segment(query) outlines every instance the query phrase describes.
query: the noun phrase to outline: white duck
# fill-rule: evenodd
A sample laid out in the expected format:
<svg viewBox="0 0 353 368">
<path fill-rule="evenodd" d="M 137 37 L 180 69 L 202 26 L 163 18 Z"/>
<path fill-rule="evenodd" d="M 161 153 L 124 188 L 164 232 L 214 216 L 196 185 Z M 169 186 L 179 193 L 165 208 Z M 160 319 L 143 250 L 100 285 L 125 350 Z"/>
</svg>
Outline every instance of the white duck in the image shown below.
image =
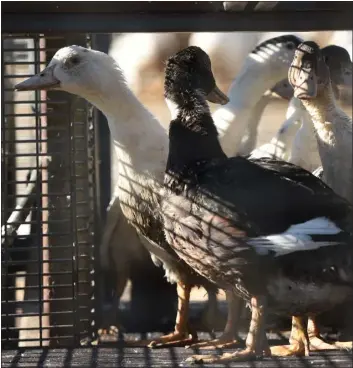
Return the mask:
<svg viewBox="0 0 353 368">
<path fill-rule="evenodd" d="M 258 158 L 265 157 L 283 160 L 294 163 L 310 171 L 315 170 L 321 163 L 317 150 L 317 145 L 311 123 L 311 119 L 300 100 L 292 97 L 289 102 L 286 114 L 286 119 L 282 124 L 275 137 L 272 138 L 270 142 L 263 145 L 252 151 L 250 155 L 251 158 Z M 283 89 L 288 89 L 287 84 L 283 83 Z M 291 87 L 291 92 L 293 95 L 293 90 Z"/>
<path fill-rule="evenodd" d="M 296 106 L 297 104 L 295 100 L 289 100 L 293 96 L 293 90 L 289 85 L 288 79 L 286 78 L 275 85 L 271 91 L 290 102 L 286 112 L 286 119 L 277 133 L 275 137 L 273 137 L 269 143 L 266 143 L 250 152 L 249 158 L 276 158 L 282 160 L 288 160 L 290 152 L 290 147 L 296 132 L 300 123 L 300 113 Z M 268 96 L 264 96 L 260 101 Z"/>
<path fill-rule="evenodd" d="M 337 106 L 331 81 L 330 71 L 329 67 L 325 61 L 325 57 L 323 53 L 315 42 L 308 41 L 301 44 L 298 48 L 288 74 L 288 79 L 294 89 L 294 97 L 299 98 L 302 102 L 311 117 L 316 136 L 320 156 L 323 168 L 323 181 L 327 183 L 336 193 L 353 203 L 352 192 L 353 187 L 352 158 L 352 119 Z M 318 349 L 331 349 L 336 347 L 325 343 L 320 338 L 318 328 L 316 327 L 314 319 L 309 319 L 308 330 L 311 343 Z"/>
<path fill-rule="evenodd" d="M 175 330 L 172 334 L 164 336 L 152 342 L 151 346 L 174 344 L 189 343 L 194 340 L 196 336 L 189 336 L 187 322 L 188 305 L 191 287 L 195 285 L 203 285 L 209 290 L 216 290 L 215 286 L 193 272 L 191 268 L 181 261 L 166 243 L 160 219 L 156 212 L 159 204 L 159 194 L 163 179 L 168 152 L 168 139 L 165 129 L 156 119 L 140 102 L 128 87 L 120 67 L 113 58 L 102 52 L 74 45 L 58 50 L 49 64 L 42 72 L 15 86 L 17 90 L 46 89 L 53 89 L 62 90 L 83 97 L 104 113 L 107 118 L 116 153 L 119 160 L 119 198 L 123 214 L 138 232 L 144 245 L 152 254 L 156 263 L 163 265 L 168 281 L 177 283 L 177 290 L 179 299 Z M 144 341 L 135 343 L 144 345 L 148 343 Z"/>
<path fill-rule="evenodd" d="M 312 172 L 318 169 L 321 165 L 321 159 L 318 150 L 317 141 L 315 136 L 315 132 L 310 115 L 300 100 L 293 96 L 290 102 L 290 106 L 295 108 L 295 112 L 298 116 L 299 123 L 299 128 L 294 138 L 292 147 L 288 159 L 288 161 L 304 168 Z M 322 54 L 326 61 L 330 71 L 333 92 L 337 100 L 339 97 L 339 90 L 348 87 L 352 87 L 352 64 L 348 52 L 343 48 L 336 45 L 331 45 L 322 49 Z M 289 130 L 294 130 L 298 125 L 298 120 L 297 122 L 287 125 L 284 122 L 279 135 L 287 135 Z"/>
<path fill-rule="evenodd" d="M 252 152 L 251 157 L 271 157 L 285 160 L 302 167 L 309 171 L 314 172 L 321 166 L 321 161 L 311 117 L 304 106 L 301 101 L 293 96 L 293 89 L 290 84 L 282 82 L 278 84 L 275 92 L 282 96 L 291 97 L 286 115 L 286 119 L 279 130 L 275 138 L 273 138 L 270 144 L 266 144 Z M 352 64 L 348 52 L 342 48 L 336 45 L 332 45 L 323 48 L 322 52 L 330 69 L 331 79 L 334 93 L 336 98 L 339 98 L 339 90 L 352 86 Z M 284 148 L 281 150 L 274 150 L 279 146 Z"/>
<path fill-rule="evenodd" d="M 335 33 L 331 31 L 308 31 L 306 32 L 294 32 L 290 34 L 292 34 L 299 38 L 304 39 L 308 39 L 312 40 L 316 42 L 322 47 L 326 46 L 333 35 Z M 270 38 L 271 38 L 283 36 L 287 33 L 281 32 L 266 32 L 262 33 L 259 39 L 259 43 L 260 43 Z"/>
<path fill-rule="evenodd" d="M 260 111 L 265 109 L 267 104 L 264 97 L 254 108 L 252 117 L 248 120 L 247 125 L 248 126 L 247 131 L 242 137 L 239 149 L 235 153 L 246 155 L 250 154 L 256 146 L 257 135 L 257 131 L 261 115 Z M 273 156 L 273 151 L 281 157 L 285 157 L 286 143 L 292 140 L 291 135 L 292 131 L 290 131 L 288 136 L 279 137 L 275 137 L 270 143 L 265 146 L 260 148 L 257 152 L 254 152 L 254 157 L 258 157 L 263 151 L 267 152 L 267 156 Z M 331 36 L 332 32 L 296 32 L 291 35 L 301 39 L 309 38 L 315 40 L 324 46 Z M 258 40 L 259 44 L 267 42 L 277 38 L 286 37 L 285 33 L 279 32 L 267 32 L 262 34 L 261 33 Z M 292 56 L 292 54 L 286 55 L 281 56 L 285 59 Z M 227 147 L 221 145 L 228 155 Z M 231 101 L 234 99 L 229 95 Z M 214 120 L 217 126 L 218 121 Z M 271 61 L 276 55 L 271 57 Z M 281 93 L 276 92 L 282 97 Z M 273 64 L 274 67 L 279 65 Z M 245 89 L 247 87 L 241 86 Z M 234 126 L 232 129 L 236 129 Z M 279 78 L 276 82 L 280 80 Z"/>
<path fill-rule="evenodd" d="M 353 56 L 352 51 L 352 41 L 353 37 L 352 30 L 348 30 L 350 31 L 337 31 L 333 32 L 332 36 L 328 44 L 332 44 L 340 46 L 346 49 L 350 56 L 350 57 L 352 61 Z M 340 95 L 341 101 L 348 104 L 349 105 L 351 105 L 352 101 L 352 85 L 344 87 L 341 91 L 340 89 Z"/>
<path fill-rule="evenodd" d="M 290 62 L 294 54 L 295 49 L 302 40 L 292 35 L 288 35 L 268 40 L 257 46 L 247 57 L 241 70 L 233 82 L 229 90 L 228 95 L 230 102 L 218 109 L 213 114 L 213 118 L 218 130 L 222 147 L 225 152 L 229 157 L 238 154 L 247 155 L 255 148 L 245 143 L 243 138 L 247 133 L 248 130 L 253 131 L 257 131 L 258 121 L 255 121 L 256 129 L 248 126 L 249 118 L 252 122 L 251 116 L 254 112 L 254 108 L 265 92 L 269 90 L 278 82 L 284 79 L 287 73 Z M 247 146 L 246 151 L 242 149 L 242 144 Z M 256 142 L 256 138 L 253 137 L 251 141 Z"/>
<path fill-rule="evenodd" d="M 323 179 L 329 185 L 339 194 L 344 197 L 352 203 L 352 119 L 337 106 L 331 81 L 330 70 L 328 65 L 325 61 L 325 55 L 314 42 L 306 42 L 299 46 L 289 72 L 288 78 L 294 89 L 294 96 L 300 99 L 311 117 L 316 134 L 319 151 L 324 170 Z"/>
<path fill-rule="evenodd" d="M 240 32 L 199 32 L 190 34 L 189 45 L 199 46 L 208 53 L 212 62 L 213 69 L 218 78 L 222 82 L 228 82 L 229 78 L 234 78 L 239 72 L 247 56 L 255 46 L 269 39 L 286 35 L 282 32 Z M 307 39 L 307 37 L 316 41 L 325 42 L 330 37 L 332 32 L 297 32 L 292 34 L 300 38 Z"/>
<path fill-rule="evenodd" d="M 300 103 L 298 107 L 298 112 L 301 114 L 299 128 L 295 135 L 288 160 L 290 162 L 302 167 L 311 172 L 313 172 L 318 169 L 321 165 L 321 160 L 319 155 L 318 150 L 317 144 L 315 136 L 315 132 L 312 125 L 311 118 L 304 106 Z M 294 101 L 297 99 L 293 99 Z"/>
<path fill-rule="evenodd" d="M 287 94 L 287 90 L 286 85 L 288 84 L 288 80 L 286 79 L 279 82 L 270 90 L 266 91 L 254 107 L 249 119 L 247 123 L 247 130 L 246 134 L 242 139 L 241 146 L 241 150 L 240 154 L 247 155 L 244 153 L 250 152 L 254 158 L 260 157 L 269 156 L 272 150 L 278 154 L 283 144 L 284 143 L 277 140 L 275 142 L 274 138 L 269 144 L 260 147 L 258 151 L 252 149 L 256 146 L 256 144 L 258 129 L 259 124 L 264 111 L 266 107 L 271 101 L 275 97 L 279 97 L 284 99 L 288 99 Z M 288 114 L 288 118 L 290 117 Z"/>
</svg>

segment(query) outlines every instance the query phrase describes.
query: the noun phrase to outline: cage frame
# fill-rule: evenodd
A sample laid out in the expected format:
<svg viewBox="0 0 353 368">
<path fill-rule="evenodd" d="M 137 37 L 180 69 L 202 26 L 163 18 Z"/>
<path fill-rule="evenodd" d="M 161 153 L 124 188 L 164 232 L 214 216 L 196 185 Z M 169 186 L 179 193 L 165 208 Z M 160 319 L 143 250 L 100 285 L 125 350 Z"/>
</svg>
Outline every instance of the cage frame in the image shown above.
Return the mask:
<svg viewBox="0 0 353 368">
<path fill-rule="evenodd" d="M 99 13 L 94 2 L 83 3 L 78 1 L 66 2 L 3 2 L 2 7 L 2 32 L 31 33 L 71 32 L 84 33 L 155 32 L 220 32 L 243 31 L 277 31 L 344 30 L 352 29 L 352 22 L 353 2 L 315 2 L 311 1 L 303 2 L 290 1 L 286 2 L 245 2 L 241 1 L 231 2 L 202 2 L 180 1 L 170 2 L 166 1 L 156 2 L 139 1 L 99 2 Z M 294 15 L 300 13 L 300 19 Z"/>
<path fill-rule="evenodd" d="M 236 5 L 228 2 L 99 2 L 99 13 L 96 13 L 98 4 L 88 2 L 83 8 L 81 2 L 21 2 L 2 2 L 2 33 L 13 34 L 22 33 L 29 34 L 83 33 L 100 34 L 120 32 L 225 32 L 248 31 L 289 31 L 352 30 L 353 26 L 352 14 L 353 10 L 353 2 L 287 2 L 286 6 L 278 2 L 274 2 L 266 7 L 265 2 L 240 2 Z M 98 162 L 106 158 L 110 142 L 105 131 L 98 128 L 96 132 L 97 145 L 96 150 Z M 97 186 L 97 193 L 100 185 L 110 185 L 110 180 L 100 174 L 102 170 L 96 164 Z M 99 218 L 103 216 L 106 198 L 98 204 L 96 211 Z M 98 111 L 94 120 L 104 119 Z M 294 15 L 300 13 L 300 22 Z"/>
</svg>

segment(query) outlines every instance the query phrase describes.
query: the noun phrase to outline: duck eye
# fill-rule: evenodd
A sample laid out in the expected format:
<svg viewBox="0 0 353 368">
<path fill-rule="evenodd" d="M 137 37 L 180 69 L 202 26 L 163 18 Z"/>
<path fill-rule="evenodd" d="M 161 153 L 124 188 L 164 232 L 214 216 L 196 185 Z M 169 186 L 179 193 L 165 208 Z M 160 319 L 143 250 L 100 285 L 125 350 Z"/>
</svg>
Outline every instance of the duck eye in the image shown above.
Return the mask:
<svg viewBox="0 0 353 368">
<path fill-rule="evenodd" d="M 312 63 L 310 61 L 306 61 L 303 66 L 305 69 L 311 69 L 312 67 Z"/>
<path fill-rule="evenodd" d="M 289 42 L 286 44 L 286 48 L 289 50 L 293 50 L 295 48 L 295 44 L 293 42 Z"/>
<path fill-rule="evenodd" d="M 80 58 L 77 56 L 72 56 L 70 60 L 71 64 L 76 65 L 80 63 Z"/>
</svg>

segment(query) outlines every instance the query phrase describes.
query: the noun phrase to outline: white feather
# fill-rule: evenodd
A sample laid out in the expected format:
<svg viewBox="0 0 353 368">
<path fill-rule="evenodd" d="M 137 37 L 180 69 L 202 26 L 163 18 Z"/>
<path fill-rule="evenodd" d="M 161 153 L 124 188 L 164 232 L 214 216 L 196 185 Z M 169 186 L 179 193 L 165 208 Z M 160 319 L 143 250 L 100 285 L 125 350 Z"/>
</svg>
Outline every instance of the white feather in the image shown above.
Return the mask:
<svg viewBox="0 0 353 368">
<path fill-rule="evenodd" d="M 165 101 L 167 105 L 171 115 L 171 119 L 173 120 L 177 118 L 179 112 L 178 105 L 171 100 L 167 98 L 165 98 Z"/>
<path fill-rule="evenodd" d="M 303 223 L 293 225 L 285 232 L 287 233 L 296 235 L 297 234 L 317 235 L 322 234 L 320 235 L 327 234 L 325 235 L 332 234 L 336 234 L 342 231 L 342 229 L 338 228 L 337 225 L 325 217 L 318 217 Z"/>
<path fill-rule="evenodd" d="M 317 249 L 324 246 L 329 246 L 336 245 L 338 242 L 330 241 L 313 241 L 310 235 L 333 235 L 343 231 L 331 221 L 325 217 L 321 217 L 310 220 L 306 222 L 290 226 L 284 233 L 280 234 L 271 235 L 263 237 L 252 238 L 248 243 L 249 245 L 253 246 L 258 254 L 265 255 L 272 251 L 274 252 L 276 257 L 299 251 L 304 251 Z"/>
<path fill-rule="evenodd" d="M 294 50 L 288 50 L 284 41 L 282 44 L 272 45 L 271 43 L 263 45 L 262 48 L 255 53 L 250 53 L 246 58 L 240 71 L 231 84 L 228 94 L 230 102 L 216 110 L 213 114 L 213 119 L 220 135 L 220 141 L 223 149 L 228 156 L 240 154 L 246 155 L 250 153 L 256 144 L 256 139 L 252 139 L 252 144 L 246 144 L 246 151 L 242 146 L 242 140 L 245 134 L 250 130 L 254 133 L 257 129 L 260 119 L 251 119 L 255 106 L 261 99 L 265 92 L 269 90 L 278 82 L 286 77 L 288 73 L 288 68 L 293 58 Z M 255 127 L 249 127 L 250 124 Z"/>
<path fill-rule="evenodd" d="M 262 157 L 274 158 L 288 161 L 290 156 L 292 142 L 299 128 L 301 123 L 301 119 L 302 111 L 297 105 L 302 102 L 297 102 L 297 99 L 291 99 L 289 103 L 288 108 L 286 114 L 286 120 L 282 124 L 275 137 L 272 138 L 270 142 L 263 145 L 257 148 L 251 152 L 251 158 L 264 158 Z"/>
</svg>

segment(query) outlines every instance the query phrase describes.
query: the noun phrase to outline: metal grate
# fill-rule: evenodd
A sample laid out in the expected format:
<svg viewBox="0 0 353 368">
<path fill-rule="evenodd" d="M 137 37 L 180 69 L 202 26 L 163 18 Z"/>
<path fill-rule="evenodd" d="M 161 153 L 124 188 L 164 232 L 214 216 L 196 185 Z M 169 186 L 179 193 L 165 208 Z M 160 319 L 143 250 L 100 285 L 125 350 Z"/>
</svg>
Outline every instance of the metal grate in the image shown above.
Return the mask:
<svg viewBox="0 0 353 368">
<path fill-rule="evenodd" d="M 66 36 L 20 35 L 2 35 L 2 81 L 3 85 L 2 104 L 2 124 L 1 128 L 2 164 L 1 220 L 2 230 L 2 289 L 1 312 L 2 348 L 28 346 L 78 346 L 81 339 L 93 334 L 95 316 L 94 283 L 94 229 L 96 208 L 95 197 L 94 126 L 91 107 L 82 99 L 57 91 L 14 92 L 13 86 L 25 78 L 40 71 L 58 48 L 72 43 L 88 47 L 91 40 L 85 35 Z"/>
</svg>

